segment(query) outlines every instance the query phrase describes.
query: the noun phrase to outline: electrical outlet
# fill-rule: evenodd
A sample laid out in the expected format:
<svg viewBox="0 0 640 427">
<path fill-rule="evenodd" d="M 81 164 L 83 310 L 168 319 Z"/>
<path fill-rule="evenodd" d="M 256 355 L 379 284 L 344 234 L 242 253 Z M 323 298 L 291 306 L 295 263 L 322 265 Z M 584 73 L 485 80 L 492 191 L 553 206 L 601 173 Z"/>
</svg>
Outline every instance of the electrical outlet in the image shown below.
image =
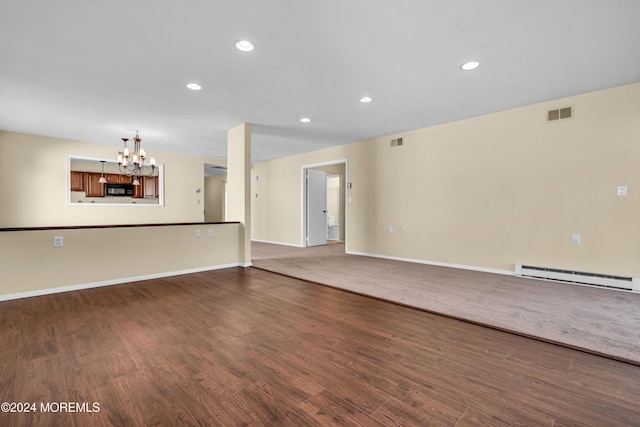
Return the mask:
<svg viewBox="0 0 640 427">
<path fill-rule="evenodd" d="M 64 243 L 63 236 L 54 236 L 54 240 L 53 245 L 55 248 L 62 247 L 63 247 Z"/>
<path fill-rule="evenodd" d="M 407 228 L 408 227 L 404 226 L 402 228 L 403 233 L 407 233 Z"/>
<path fill-rule="evenodd" d="M 213 236 L 213 230 L 208 230 L 208 238 L 212 238 Z"/>
<path fill-rule="evenodd" d="M 581 244 L 581 235 L 579 234 L 572 234 L 571 240 L 572 244 Z"/>
<path fill-rule="evenodd" d="M 392 226 L 388 226 L 387 231 L 388 233 L 392 233 L 393 232 L 393 228 Z"/>
<path fill-rule="evenodd" d="M 196 230 L 195 233 L 195 238 L 200 238 L 201 236 L 201 230 Z"/>
<path fill-rule="evenodd" d="M 627 186 L 626 185 L 622 185 L 617 187 L 617 195 L 620 196 L 627 196 L 628 192 Z"/>
</svg>

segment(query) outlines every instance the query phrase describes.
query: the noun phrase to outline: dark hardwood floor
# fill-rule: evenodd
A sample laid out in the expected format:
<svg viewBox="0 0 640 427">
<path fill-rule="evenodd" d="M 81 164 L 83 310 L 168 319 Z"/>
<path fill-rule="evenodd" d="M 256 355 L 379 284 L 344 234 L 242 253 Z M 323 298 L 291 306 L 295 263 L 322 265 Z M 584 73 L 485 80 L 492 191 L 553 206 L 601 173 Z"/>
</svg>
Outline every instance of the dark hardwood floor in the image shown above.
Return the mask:
<svg viewBox="0 0 640 427">
<path fill-rule="evenodd" d="M 141 425 L 266 426 L 346 425 L 381 426 L 639 426 L 640 418 L 640 367 L 604 358 L 255 269 L 236 268 L 0 303 L 0 402 L 36 403 L 36 413 L 0 413 L 1 426 L 137 426 Z M 85 410 L 98 403 L 100 412 L 69 412 L 58 410 L 61 402 L 79 402 L 71 408 Z M 49 412 L 41 412 L 41 405 L 49 403 Z"/>
</svg>

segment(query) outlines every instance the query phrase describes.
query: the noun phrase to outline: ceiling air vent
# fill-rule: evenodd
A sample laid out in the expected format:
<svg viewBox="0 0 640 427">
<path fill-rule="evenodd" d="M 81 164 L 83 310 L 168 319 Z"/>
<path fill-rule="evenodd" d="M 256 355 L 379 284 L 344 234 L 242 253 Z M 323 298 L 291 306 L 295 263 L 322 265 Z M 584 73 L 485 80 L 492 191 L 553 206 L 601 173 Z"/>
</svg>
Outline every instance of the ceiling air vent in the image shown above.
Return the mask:
<svg viewBox="0 0 640 427">
<path fill-rule="evenodd" d="M 403 146 L 403 138 L 398 138 L 396 139 L 392 139 L 391 142 L 391 147 Z"/>
<path fill-rule="evenodd" d="M 568 119 L 573 117 L 573 107 L 569 106 L 570 107 L 564 107 L 559 109 L 551 110 L 547 111 L 547 121 L 552 122 L 550 121 L 555 121 L 559 120 Z"/>
</svg>

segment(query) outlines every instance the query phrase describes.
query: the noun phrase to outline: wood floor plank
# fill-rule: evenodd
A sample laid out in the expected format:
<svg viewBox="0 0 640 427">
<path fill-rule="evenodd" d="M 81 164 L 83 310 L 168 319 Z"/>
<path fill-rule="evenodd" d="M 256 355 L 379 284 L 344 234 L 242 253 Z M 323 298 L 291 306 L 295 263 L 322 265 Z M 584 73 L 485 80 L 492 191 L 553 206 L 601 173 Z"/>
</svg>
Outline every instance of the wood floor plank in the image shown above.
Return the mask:
<svg viewBox="0 0 640 427">
<path fill-rule="evenodd" d="M 340 397 L 335 395 L 329 390 L 324 391 L 302 403 L 300 406 L 311 418 L 317 421 L 319 425 L 326 426 L 381 426 L 383 425 L 350 402 Z"/>
<path fill-rule="evenodd" d="M 210 426 L 271 425 L 295 426 L 356 425 L 437 425 L 448 426 L 493 425 L 546 425 L 617 426 L 640 425 L 640 367 L 545 343 L 322 286 L 254 269 L 234 268 L 0 303 L 0 401 L 100 402 L 99 413 L 0 414 L 0 426 L 27 425 L 112 426 L 119 425 L 193 425 Z"/>
<path fill-rule="evenodd" d="M 409 404 L 393 398 L 388 401 L 371 415 L 371 416 L 385 426 L 414 426 L 418 427 L 429 426 L 454 426 L 467 409 L 462 406 L 457 411 L 453 407 L 431 399 L 417 392 L 413 392 Z"/>
</svg>

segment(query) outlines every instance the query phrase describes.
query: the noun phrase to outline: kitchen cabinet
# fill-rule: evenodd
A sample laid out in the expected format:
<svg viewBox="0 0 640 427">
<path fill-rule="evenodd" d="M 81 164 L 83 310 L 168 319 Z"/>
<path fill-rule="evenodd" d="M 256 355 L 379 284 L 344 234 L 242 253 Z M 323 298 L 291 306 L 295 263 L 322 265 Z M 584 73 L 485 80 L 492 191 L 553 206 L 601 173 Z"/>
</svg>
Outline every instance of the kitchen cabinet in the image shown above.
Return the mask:
<svg viewBox="0 0 640 427">
<path fill-rule="evenodd" d="M 144 198 L 158 198 L 158 177 L 144 177 Z"/>
<path fill-rule="evenodd" d="M 108 183 L 132 184 L 132 177 L 124 175 L 118 174 L 105 174 L 105 177 Z"/>
<path fill-rule="evenodd" d="M 158 188 L 158 177 L 140 177 L 139 179 L 140 185 L 134 187 L 134 198 L 158 198 L 159 193 Z"/>
<path fill-rule="evenodd" d="M 105 197 L 105 192 L 104 185 L 98 182 L 102 174 L 98 173 L 86 173 L 86 177 L 85 186 L 86 197 Z"/>
<path fill-rule="evenodd" d="M 70 176 L 70 190 L 73 191 L 85 191 L 85 174 L 86 173 L 82 172 L 71 171 Z"/>
<path fill-rule="evenodd" d="M 144 178 L 141 178 L 139 179 L 140 185 L 134 185 L 134 198 L 143 198 L 144 196 Z"/>
</svg>

